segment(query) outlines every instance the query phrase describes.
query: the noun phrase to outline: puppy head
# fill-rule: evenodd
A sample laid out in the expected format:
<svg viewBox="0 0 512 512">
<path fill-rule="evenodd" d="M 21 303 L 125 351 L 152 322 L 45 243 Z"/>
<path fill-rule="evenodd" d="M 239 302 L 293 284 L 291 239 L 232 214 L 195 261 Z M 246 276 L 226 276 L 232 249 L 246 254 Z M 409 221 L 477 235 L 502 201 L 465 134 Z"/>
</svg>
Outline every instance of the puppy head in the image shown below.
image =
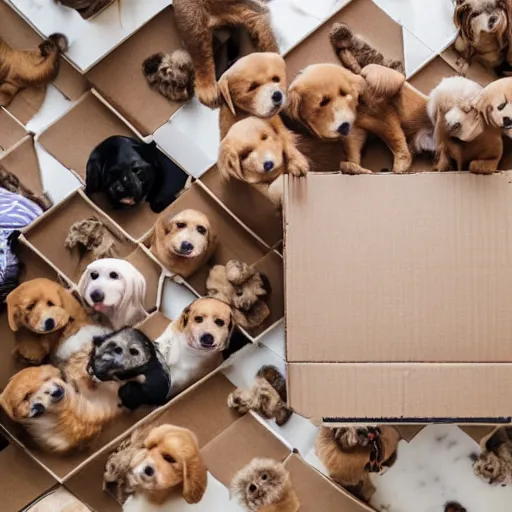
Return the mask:
<svg viewBox="0 0 512 512">
<path fill-rule="evenodd" d="M 512 136 L 512 78 L 504 78 L 493 82 L 486 86 L 482 92 L 475 101 L 474 105 L 481 113 L 484 117 L 485 121 L 490 125 L 501 128 L 507 136 Z"/>
<path fill-rule="evenodd" d="M 230 260 L 226 265 L 226 276 L 232 287 L 232 291 L 230 299 L 230 304 L 235 308 L 244 311 L 249 311 L 254 304 L 262 297 L 268 294 L 267 284 L 261 274 L 257 272 L 250 266 L 242 262 L 235 260 Z"/>
<path fill-rule="evenodd" d="M 155 225 L 155 236 L 164 246 L 167 252 L 173 255 L 185 258 L 197 258 L 205 254 L 210 244 L 215 242 L 215 237 L 209 219 L 202 213 L 196 210 L 188 209 L 178 213 L 171 218 L 167 216 L 161 216 L 157 221 Z"/>
<path fill-rule="evenodd" d="M 492 483 L 496 482 L 503 469 L 502 466 L 503 463 L 499 456 L 493 452 L 486 452 L 481 454 L 474 464 L 473 468 L 476 475 L 481 478 Z"/>
<path fill-rule="evenodd" d="M 220 300 L 209 298 L 202 298 L 196 300 L 183 311 L 178 321 L 178 329 L 183 332 L 187 332 L 187 342 L 192 348 L 203 351 L 210 351 L 221 352 L 227 347 L 234 325 L 232 314 L 230 306 Z"/>
<path fill-rule="evenodd" d="M 257 511 L 265 507 L 277 504 L 284 499 L 288 490 L 289 475 L 283 464 L 277 462 L 271 459 L 253 459 L 249 464 L 237 473 L 231 483 L 230 490 L 236 498 L 244 507 L 248 511 Z"/>
<path fill-rule="evenodd" d="M 277 53 L 266 52 L 268 53 L 253 53 L 240 59 L 222 75 L 218 83 L 221 95 L 234 116 L 237 109 L 255 116 L 265 118 L 271 117 L 281 111 L 286 102 L 286 67 L 284 59 Z"/>
<path fill-rule="evenodd" d="M 336 139 L 348 135 L 355 122 L 359 97 L 364 91 L 366 84 L 364 78 L 349 71 L 341 66 L 330 64 L 315 64 L 304 69 L 291 84 L 288 93 L 288 112 L 291 117 L 308 128 L 318 137 L 324 139 Z"/>
<path fill-rule="evenodd" d="M 10 293 L 6 298 L 9 326 L 15 332 L 21 327 L 25 327 L 38 334 L 48 334 L 63 329 L 72 318 L 81 311 L 81 306 L 66 289 L 57 283 L 45 278 L 38 278 L 23 283 Z"/>
<path fill-rule="evenodd" d="M 102 381 L 106 381 L 118 379 L 124 380 L 131 375 L 138 375 L 149 362 L 156 359 L 156 351 L 153 342 L 143 333 L 137 329 L 129 328 L 124 328 L 116 332 L 100 337 L 93 338 L 93 345 L 87 370 L 90 375 Z"/>
<path fill-rule="evenodd" d="M 284 150 L 282 141 L 278 133 L 268 121 L 254 117 L 249 117 L 234 124 L 227 133 L 221 144 L 219 152 L 218 165 L 220 172 L 225 179 L 234 178 L 251 183 L 270 183 L 284 172 Z"/>
<path fill-rule="evenodd" d="M 441 123 L 446 133 L 450 136 L 466 142 L 473 140 L 484 131 L 485 124 L 484 119 L 476 105 L 477 100 L 483 89 L 479 84 L 463 77 L 451 77 L 443 79 L 437 87 L 431 92 L 427 106 L 427 112 L 434 125 Z"/>
<path fill-rule="evenodd" d="M 49 365 L 25 368 L 13 376 L 0 396 L 0 404 L 10 418 L 14 421 L 22 423 L 35 419 L 58 410 L 68 391 L 68 387 L 62 379 L 60 371 L 56 367 Z"/>
<path fill-rule="evenodd" d="M 120 311 L 126 310 L 130 305 L 142 307 L 146 291 L 146 281 L 143 275 L 128 261 L 114 258 L 104 258 L 93 262 L 87 267 L 80 279 L 78 287 L 81 295 L 94 310 L 107 315 Z"/>
<path fill-rule="evenodd" d="M 144 443 L 144 449 L 137 453 L 132 460 L 129 478 L 136 490 L 148 493 L 160 493 L 169 490 L 178 485 L 183 484 L 183 496 L 189 504 L 198 503 L 202 498 L 206 489 L 207 474 L 206 469 L 201 457 L 196 437 L 190 430 L 170 425 L 162 425 L 151 430 Z"/>
</svg>

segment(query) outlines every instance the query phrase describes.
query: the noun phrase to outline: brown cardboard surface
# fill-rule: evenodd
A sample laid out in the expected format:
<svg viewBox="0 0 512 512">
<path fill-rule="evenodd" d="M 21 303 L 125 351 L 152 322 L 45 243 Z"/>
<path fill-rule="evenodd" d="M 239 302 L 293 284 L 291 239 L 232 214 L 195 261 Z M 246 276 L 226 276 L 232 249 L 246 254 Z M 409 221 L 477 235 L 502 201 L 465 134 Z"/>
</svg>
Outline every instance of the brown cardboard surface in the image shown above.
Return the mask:
<svg viewBox="0 0 512 512">
<path fill-rule="evenodd" d="M 150 135 L 159 127 L 167 121 L 170 117 L 182 104 L 168 100 L 150 88 L 142 72 L 142 64 L 145 59 L 155 53 L 162 52 L 170 53 L 174 50 L 182 47 L 181 40 L 175 21 L 171 5 L 160 13 L 88 72 L 87 76 L 95 88 L 144 136 Z"/>
<path fill-rule="evenodd" d="M 163 333 L 171 321 L 164 314 L 159 311 L 157 311 L 136 327 L 139 329 L 149 337 L 150 339 L 155 340 Z"/>
<path fill-rule="evenodd" d="M 201 176 L 200 181 L 244 224 L 267 244 L 270 248 L 282 239 L 282 218 L 280 210 L 266 197 L 254 187 L 247 183 L 237 180 L 226 181 L 220 174 L 215 164 L 214 166 Z"/>
<path fill-rule="evenodd" d="M 24 138 L 27 134 L 22 126 L 7 113 L 4 109 L 0 108 L 0 152 L 8 149 Z"/>
<path fill-rule="evenodd" d="M 395 428 L 399 433 L 402 439 L 409 442 L 418 434 L 426 427 L 422 425 L 405 425 L 401 426 L 396 424 Z"/>
<path fill-rule="evenodd" d="M 481 441 L 495 430 L 495 427 L 491 426 L 460 426 L 459 428 L 470 437 L 475 441 L 480 444 Z"/>
</svg>

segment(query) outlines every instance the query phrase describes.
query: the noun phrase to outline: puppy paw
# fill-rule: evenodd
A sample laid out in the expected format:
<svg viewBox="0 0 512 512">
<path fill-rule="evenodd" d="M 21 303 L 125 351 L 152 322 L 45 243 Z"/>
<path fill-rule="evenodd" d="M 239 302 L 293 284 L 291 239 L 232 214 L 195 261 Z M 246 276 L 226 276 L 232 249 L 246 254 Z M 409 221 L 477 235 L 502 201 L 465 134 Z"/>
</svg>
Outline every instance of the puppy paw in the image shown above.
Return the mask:
<svg viewBox="0 0 512 512">
<path fill-rule="evenodd" d="M 350 162 L 341 162 L 340 167 L 340 172 L 344 174 L 353 175 L 368 174 L 372 174 L 372 171 L 369 170 L 364 168 L 357 164 Z"/>
<path fill-rule="evenodd" d="M 469 170 L 471 173 L 478 174 L 492 174 L 497 171 L 496 167 L 491 165 L 490 166 L 488 162 L 476 161 L 472 161 L 469 166 Z"/>
<path fill-rule="evenodd" d="M 412 164 L 412 157 L 410 153 L 406 153 L 400 154 L 395 155 L 394 165 L 393 168 L 393 172 L 398 174 L 406 172 L 409 170 Z"/>
<path fill-rule="evenodd" d="M 296 151 L 291 155 L 289 156 L 288 167 L 288 172 L 294 176 L 298 177 L 305 176 L 309 172 L 310 168 L 309 162 L 308 162 L 307 158 L 298 151 Z"/>
<path fill-rule="evenodd" d="M 213 109 L 220 107 L 221 103 L 220 91 L 216 83 L 210 84 L 202 84 L 198 81 L 196 81 L 195 92 L 200 102 L 206 106 Z"/>
</svg>

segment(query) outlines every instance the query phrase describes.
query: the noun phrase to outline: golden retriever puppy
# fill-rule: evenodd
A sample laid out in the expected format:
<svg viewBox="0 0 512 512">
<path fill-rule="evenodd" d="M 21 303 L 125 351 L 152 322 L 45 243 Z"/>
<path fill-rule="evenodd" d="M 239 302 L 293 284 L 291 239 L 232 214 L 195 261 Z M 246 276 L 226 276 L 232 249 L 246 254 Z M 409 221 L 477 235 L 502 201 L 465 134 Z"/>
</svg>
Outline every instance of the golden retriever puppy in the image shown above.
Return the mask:
<svg viewBox="0 0 512 512">
<path fill-rule="evenodd" d="M 123 512 L 149 512 L 155 506 L 164 504 L 170 495 L 177 486 L 181 486 L 184 499 L 190 504 L 198 503 L 202 498 L 206 490 L 207 482 L 207 471 L 199 450 L 197 439 L 193 432 L 187 429 L 167 424 L 153 428 L 145 439 L 143 447 L 132 456 L 128 478 L 135 494 L 126 501 L 123 508 Z"/>
<path fill-rule="evenodd" d="M 435 170 L 440 171 L 452 170 L 452 160 L 456 162 L 456 170 L 461 171 L 468 168 L 471 172 L 486 174 L 496 172 L 503 153 L 503 145 L 501 131 L 498 127 L 489 126 L 477 106 L 483 89 L 479 84 L 463 77 L 450 77 L 442 80 L 438 86 L 432 90 L 427 108 L 430 117 L 435 126 L 436 152 L 436 161 Z"/>
<path fill-rule="evenodd" d="M 263 119 L 251 116 L 233 124 L 221 143 L 217 165 L 222 176 L 227 180 L 234 178 L 249 183 L 259 190 L 278 206 L 282 204 L 282 179 L 278 179 L 285 173 L 289 173 L 295 176 L 303 176 L 309 171 L 309 162 L 296 147 L 296 136 L 284 126 L 281 120 L 278 116 L 268 119 Z"/>
<path fill-rule="evenodd" d="M 174 273 L 184 278 L 191 276 L 214 255 L 217 245 L 217 238 L 206 215 L 196 210 L 188 209 L 180 212 L 171 217 L 165 214 L 159 217 L 155 224 L 150 250 L 165 267 Z"/>
<path fill-rule="evenodd" d="M 501 129 L 503 134 L 512 139 L 512 77 L 497 80 L 487 85 L 479 96 L 476 106 L 482 114 L 488 125 Z"/>
<path fill-rule="evenodd" d="M 223 362 L 222 351 L 227 348 L 234 326 L 233 316 L 229 305 L 219 300 L 211 298 L 199 298 L 185 308 L 179 318 L 171 323 L 166 330 L 156 341 L 157 346 L 170 368 L 171 378 L 171 396 L 175 396 L 199 380 L 218 367 Z"/>
<path fill-rule="evenodd" d="M 383 426 L 378 429 L 348 427 L 350 428 L 332 428 L 322 427 L 319 432 L 315 444 L 316 454 L 327 469 L 331 478 L 365 502 L 369 502 L 375 490 L 369 476 L 369 471 L 376 471 L 370 466 L 376 462 L 384 468 L 391 466 L 394 460 L 400 436 L 393 427 Z M 372 438 L 375 439 L 375 431 L 378 431 L 377 438 L 380 453 L 377 461 L 372 459 Z"/>
<path fill-rule="evenodd" d="M 293 487 L 289 473 L 283 464 L 271 459 L 253 459 L 250 463 L 239 471 L 232 480 L 230 490 L 237 500 L 247 512 L 297 512 L 300 508 L 300 503 Z"/>
<path fill-rule="evenodd" d="M 455 25 L 459 31 L 455 44 L 456 50 L 470 63 L 474 60 L 489 68 L 495 68 L 506 62 L 512 62 L 512 55 L 510 46 L 512 31 L 510 24 L 510 17 L 512 13 L 512 0 L 455 0 L 454 21 Z"/>
<path fill-rule="evenodd" d="M 301 124 L 316 137 L 328 141 L 340 140 L 345 151 L 346 160 L 339 165 L 342 172 L 353 174 L 370 173 L 361 166 L 361 155 L 368 133 L 373 133 L 387 144 L 394 157 L 393 172 L 399 173 L 408 171 L 413 161 L 409 145 L 414 152 L 434 151 L 433 136 L 433 127 L 426 111 L 427 97 L 406 83 L 404 75 L 394 70 L 375 64 L 371 64 L 362 69 L 360 76 L 338 65 L 332 64 L 314 64 L 304 69 L 293 81 L 288 91 L 288 105 L 287 112 L 292 119 Z"/>
<path fill-rule="evenodd" d="M 111 403 L 100 404 L 91 402 L 75 390 L 74 386 L 63 380 L 61 373 L 56 367 L 49 365 L 30 367 L 20 371 L 11 378 L 0 396 L 0 404 L 10 418 L 24 427 L 40 447 L 46 451 L 58 453 L 65 453 L 85 446 L 93 440 L 107 423 L 122 412 L 121 408 Z"/>
</svg>

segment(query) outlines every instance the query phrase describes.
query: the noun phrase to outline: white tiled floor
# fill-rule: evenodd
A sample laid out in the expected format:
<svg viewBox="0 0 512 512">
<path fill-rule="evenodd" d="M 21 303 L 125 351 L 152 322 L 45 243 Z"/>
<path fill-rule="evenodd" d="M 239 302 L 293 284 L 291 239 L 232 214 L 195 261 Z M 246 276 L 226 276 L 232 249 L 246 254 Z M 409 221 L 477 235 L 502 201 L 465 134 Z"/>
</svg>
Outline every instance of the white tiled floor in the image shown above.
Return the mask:
<svg viewBox="0 0 512 512">
<path fill-rule="evenodd" d="M 512 508 L 512 488 L 491 487 L 481 482 L 473 475 L 469 455 L 478 451 L 478 445 L 455 426 L 431 426 L 420 433 L 411 443 L 400 442 L 397 464 L 384 475 L 375 477 L 376 492 L 373 502 L 375 509 L 390 512 L 442 512 L 445 501 L 458 500 L 471 512 L 510 512 Z M 45 33 L 66 27 L 72 41 L 70 55 L 82 68 L 87 68 L 140 24 L 169 4 L 171 0 L 123 0 L 122 28 L 119 24 L 117 8 L 112 7 L 94 23 L 94 29 L 85 29 L 78 16 L 50 0 L 10 0 L 24 12 L 33 14 L 34 23 Z M 411 75 L 433 56 L 434 52 L 446 47 L 455 36 L 451 15 L 451 0 L 373 0 L 395 19 L 405 25 L 404 42 L 407 75 Z M 170 121 L 156 132 L 154 137 L 166 152 L 198 178 L 215 161 L 219 142 L 218 115 L 194 101 L 177 112 Z M 271 0 L 270 5 L 282 50 L 291 48 L 347 0 Z M 259 344 L 245 347 L 235 358 L 232 365 L 223 372 L 236 385 L 249 386 L 261 364 L 273 364 L 284 369 L 285 348 L 284 327 L 282 323 L 262 338 Z M 286 443 L 295 448 L 318 469 L 326 471 L 312 452 L 316 428 L 304 418 L 296 416 L 282 429 L 271 421 L 267 423 Z M 41 148 L 36 146 L 45 184 L 54 201 L 60 201 L 80 184 L 72 175 Z M 36 133 L 62 115 L 72 104 L 51 87 L 41 111 L 26 127 Z M 164 288 L 163 312 L 174 319 L 195 297 L 189 290 L 168 280 Z M 210 477 L 207 497 L 194 510 L 223 511 L 240 509 L 229 499 L 226 489 Z M 190 510 L 181 499 L 173 503 L 173 510 Z"/>
</svg>

